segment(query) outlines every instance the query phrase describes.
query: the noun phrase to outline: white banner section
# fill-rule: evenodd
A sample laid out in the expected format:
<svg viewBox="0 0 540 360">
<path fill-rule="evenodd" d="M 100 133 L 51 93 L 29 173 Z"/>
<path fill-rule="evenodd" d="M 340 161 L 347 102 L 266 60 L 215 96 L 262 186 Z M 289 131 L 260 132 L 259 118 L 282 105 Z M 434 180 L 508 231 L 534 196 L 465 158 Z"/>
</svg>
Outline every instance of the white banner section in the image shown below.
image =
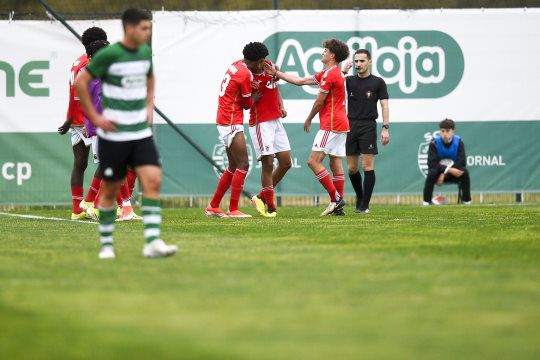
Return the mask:
<svg viewBox="0 0 540 360">
<path fill-rule="evenodd" d="M 540 62 L 535 60 L 540 56 L 540 9 L 499 9 L 495 10 L 432 10 L 410 11 L 387 10 L 373 11 L 257 11 L 235 12 L 156 12 L 154 30 L 154 57 L 158 84 L 157 105 L 177 123 L 214 123 L 216 114 L 218 91 L 228 65 L 241 58 L 244 45 L 252 41 L 263 41 L 271 52 L 269 59 L 277 62 L 283 70 L 306 76 L 322 69 L 320 59 L 322 40 L 335 37 L 348 43 L 352 51 L 360 47 L 370 49 L 373 55 L 372 73 L 383 77 L 388 84 L 390 96 L 390 117 L 392 122 L 417 122 L 438 121 L 446 116 L 461 121 L 540 120 L 540 107 L 537 99 L 540 92 Z M 282 88 L 288 113 L 287 122 L 303 122 L 308 114 L 317 90 L 309 87 L 299 88 L 284 84 Z"/>
</svg>

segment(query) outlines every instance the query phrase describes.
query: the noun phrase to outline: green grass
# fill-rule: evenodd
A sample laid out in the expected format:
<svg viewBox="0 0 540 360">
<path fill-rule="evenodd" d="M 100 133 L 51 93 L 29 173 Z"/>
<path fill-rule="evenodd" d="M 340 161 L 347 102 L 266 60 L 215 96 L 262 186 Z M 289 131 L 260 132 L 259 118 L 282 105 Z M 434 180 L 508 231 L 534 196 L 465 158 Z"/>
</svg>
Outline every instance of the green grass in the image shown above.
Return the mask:
<svg viewBox="0 0 540 360">
<path fill-rule="evenodd" d="M 467 358 L 494 359 L 534 359 L 540 355 L 540 206 L 504 206 L 440 207 L 376 206 L 369 215 L 319 218 L 320 208 L 283 208 L 277 219 L 206 219 L 200 209 L 165 209 L 163 231 L 166 241 L 181 245 L 179 255 L 168 259 L 142 259 L 142 227 L 140 223 L 119 224 L 116 233 L 117 260 L 98 262 L 96 225 L 0 217 L 0 353 L 4 359 L 74 358 L 291 359 L 449 359 Z M 58 217 L 69 215 L 67 210 L 37 210 L 25 213 Z"/>
</svg>

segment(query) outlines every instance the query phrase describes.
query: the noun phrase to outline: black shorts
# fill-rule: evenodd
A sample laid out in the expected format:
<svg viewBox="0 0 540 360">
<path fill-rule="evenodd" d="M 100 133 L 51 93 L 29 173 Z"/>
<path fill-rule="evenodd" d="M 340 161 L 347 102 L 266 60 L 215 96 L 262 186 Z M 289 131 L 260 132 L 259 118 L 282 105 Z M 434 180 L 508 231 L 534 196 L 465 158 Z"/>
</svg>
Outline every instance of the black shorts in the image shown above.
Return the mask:
<svg viewBox="0 0 540 360">
<path fill-rule="evenodd" d="M 350 124 L 350 130 L 347 134 L 346 145 L 346 155 L 351 156 L 363 154 L 378 154 L 377 143 L 377 125 L 376 121 L 370 120 L 353 120 L 349 122 Z"/>
<path fill-rule="evenodd" d="M 161 163 L 158 152 L 152 137 L 148 137 L 140 140 L 122 141 L 109 141 L 98 137 L 98 150 L 100 165 L 100 169 L 103 179 L 108 180 L 122 180 L 126 175 L 127 167 L 135 168 L 144 165 L 155 165 L 161 167 Z"/>
</svg>

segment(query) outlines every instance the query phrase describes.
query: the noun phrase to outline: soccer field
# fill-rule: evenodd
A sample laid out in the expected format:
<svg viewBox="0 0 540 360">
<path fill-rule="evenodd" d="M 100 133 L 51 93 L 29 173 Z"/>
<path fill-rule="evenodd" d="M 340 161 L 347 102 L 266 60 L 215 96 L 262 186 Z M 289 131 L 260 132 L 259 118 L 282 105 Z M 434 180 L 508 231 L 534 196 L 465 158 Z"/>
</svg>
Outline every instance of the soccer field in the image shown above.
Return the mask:
<svg viewBox="0 0 540 360">
<path fill-rule="evenodd" d="M 368 215 L 348 213 L 346 217 L 318 217 L 323 208 L 283 208 L 276 219 L 207 219 L 200 209 L 164 209 L 163 239 L 181 246 L 176 257 L 165 259 L 142 259 L 143 223 L 123 223 L 116 227 L 117 260 L 99 261 L 97 231 L 95 224 L 17 218 L 0 215 L 0 353 L 3 358 L 156 358 L 239 359 L 419 359 L 493 358 L 538 359 L 540 346 L 540 206 L 445 206 L 441 207 L 377 206 Z M 35 210 L 18 212 L 50 217 L 67 217 L 70 210 Z"/>
</svg>

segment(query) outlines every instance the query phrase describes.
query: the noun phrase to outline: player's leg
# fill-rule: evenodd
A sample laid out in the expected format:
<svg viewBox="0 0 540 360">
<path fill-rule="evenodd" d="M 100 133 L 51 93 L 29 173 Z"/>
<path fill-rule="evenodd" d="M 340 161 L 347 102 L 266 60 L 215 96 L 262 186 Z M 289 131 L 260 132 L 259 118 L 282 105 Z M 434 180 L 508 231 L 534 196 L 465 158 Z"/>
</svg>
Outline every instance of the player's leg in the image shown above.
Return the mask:
<svg viewBox="0 0 540 360">
<path fill-rule="evenodd" d="M 99 154 L 101 175 L 102 179 L 98 195 L 99 202 L 98 206 L 99 210 L 99 228 L 101 248 L 99 254 L 99 258 L 106 259 L 115 257 L 113 243 L 113 232 L 115 227 L 116 211 L 116 196 L 125 175 L 125 171 L 129 152 L 125 143 L 108 141 L 100 138 L 98 139 L 99 147 Z"/>
<path fill-rule="evenodd" d="M 345 180 L 343 166 L 341 157 L 330 155 L 330 168 L 333 174 L 333 182 L 334 186 L 342 199 L 344 198 L 344 186 Z M 342 208 L 338 211 L 335 211 L 335 215 L 345 215 Z"/>
<path fill-rule="evenodd" d="M 375 181 L 374 158 L 378 154 L 377 141 L 378 135 L 377 137 L 376 121 L 371 121 L 369 122 L 358 122 L 361 126 L 358 131 L 359 137 L 359 146 L 362 160 L 362 169 L 364 173 L 363 190 L 363 195 L 359 210 L 356 212 L 365 213 L 369 212 L 369 205 L 374 187 Z"/>
<path fill-rule="evenodd" d="M 159 156 L 152 137 L 149 137 L 144 139 L 133 141 L 133 147 L 131 150 L 129 164 L 134 170 L 141 183 L 143 193 L 141 206 L 144 225 L 144 233 L 146 241 L 143 251 L 143 257 L 161 257 L 173 255 L 179 248 L 175 245 L 167 245 L 161 238 L 161 224 L 162 220 L 160 198 L 160 194 L 162 179 L 162 171 L 160 163 Z"/>
<path fill-rule="evenodd" d="M 292 166 L 291 149 L 287 134 L 280 119 L 276 124 L 276 130 L 275 134 L 274 147 L 275 155 L 278 161 L 278 165 L 274 171 L 272 175 L 272 180 L 274 189 Z"/>
<path fill-rule="evenodd" d="M 423 205 L 427 205 L 431 204 L 433 195 L 434 186 L 439 176 L 437 169 L 433 169 L 429 171 L 428 172 L 425 182 L 423 192 Z"/>
<path fill-rule="evenodd" d="M 85 198 L 80 204 L 81 209 L 85 210 L 83 211 L 89 211 L 87 210 L 94 206 L 93 205 L 95 199 L 99 190 L 101 180 L 101 176 L 99 166 L 98 166 L 94 174 L 92 181 Z"/>
<path fill-rule="evenodd" d="M 356 195 L 356 210 L 360 211 L 363 195 L 363 187 L 362 178 L 361 174 L 359 170 L 359 155 L 347 155 L 347 165 L 349 176 L 350 181 L 352 185 Z"/>
<path fill-rule="evenodd" d="M 236 164 L 234 159 L 230 152 L 229 148 L 232 141 L 232 137 L 234 134 L 234 126 L 218 126 L 217 127 L 219 134 L 219 138 L 226 150 L 229 165 L 221 175 L 216 188 L 215 193 L 209 204 L 205 210 L 205 215 L 212 217 L 226 217 L 226 213 L 220 209 L 221 200 L 230 187 L 231 185 L 233 176 L 236 169 Z"/>
<path fill-rule="evenodd" d="M 364 174 L 364 178 L 363 189 L 364 191 L 361 206 L 359 210 L 365 213 L 369 212 L 369 205 L 374 187 L 375 183 L 375 177 L 374 164 L 375 154 L 362 154 L 362 167 Z"/>
<path fill-rule="evenodd" d="M 76 144 L 72 146 L 74 159 L 71 176 L 71 189 L 73 208 L 72 219 L 80 219 L 87 218 L 86 213 L 80 208 L 80 204 L 83 199 L 84 193 L 83 185 L 84 177 L 84 173 L 88 164 L 89 149 L 81 139 Z"/>
<path fill-rule="evenodd" d="M 249 161 L 247 152 L 247 148 L 244 132 L 237 132 L 232 140 L 228 150 L 229 162 L 232 158 L 236 169 L 231 181 L 231 192 L 229 210 L 226 216 L 235 217 L 251 217 L 251 215 L 243 214 L 238 208 L 239 201 L 247 175 L 249 168 Z"/>
<path fill-rule="evenodd" d="M 261 180 L 262 188 L 261 192 L 258 197 L 264 201 L 262 209 L 257 208 L 260 214 L 264 216 L 275 216 L 276 208 L 274 201 L 274 188 L 272 176 L 273 175 L 273 171 L 274 155 L 265 155 L 261 157 Z M 268 210 L 265 209 L 264 204 L 268 205 Z"/>
<path fill-rule="evenodd" d="M 460 183 L 462 192 L 462 199 L 461 199 L 463 204 L 467 205 L 471 204 L 471 199 L 472 201 L 470 187 L 471 189 L 470 181 L 470 177 L 467 169 L 464 169 L 464 170 L 463 174 L 457 179 Z"/>
<path fill-rule="evenodd" d="M 362 177 L 359 168 L 360 143 L 359 132 L 361 129 L 361 123 L 358 121 L 350 121 L 350 131 L 347 135 L 346 144 L 347 166 L 350 181 L 356 194 L 356 210 L 360 210 L 360 206 L 363 196 L 363 192 Z"/>
</svg>

